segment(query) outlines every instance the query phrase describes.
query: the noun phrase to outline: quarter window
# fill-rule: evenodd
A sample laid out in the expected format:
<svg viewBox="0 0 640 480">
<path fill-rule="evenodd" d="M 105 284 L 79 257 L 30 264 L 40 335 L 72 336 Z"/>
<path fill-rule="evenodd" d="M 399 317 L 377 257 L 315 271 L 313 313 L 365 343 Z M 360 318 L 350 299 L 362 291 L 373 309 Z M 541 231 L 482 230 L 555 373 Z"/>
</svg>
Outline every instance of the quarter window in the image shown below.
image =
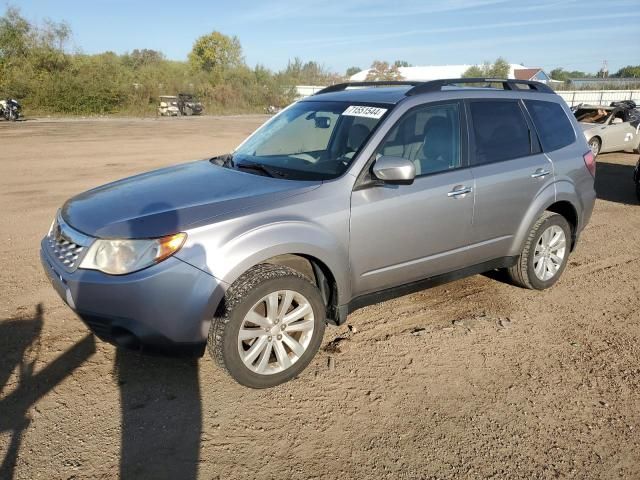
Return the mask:
<svg viewBox="0 0 640 480">
<path fill-rule="evenodd" d="M 518 101 L 478 101 L 470 103 L 471 116 L 475 141 L 475 147 L 474 164 L 479 165 L 513 159 L 530 155 L 532 151 L 531 144 L 531 133 Z"/>
<path fill-rule="evenodd" d="M 410 160 L 415 164 L 417 176 L 432 174 L 457 168 L 461 166 L 460 141 L 460 114 L 458 104 L 444 104 L 419 107 L 411 111 L 399 120 L 394 126 L 378 151 L 380 155 L 401 157 Z"/>
<path fill-rule="evenodd" d="M 532 118 L 540 137 L 540 141 L 544 150 L 549 151 L 556 150 L 571 144 L 575 141 L 575 133 L 571 124 L 564 110 L 559 104 L 551 102 L 534 100 L 526 100 L 525 104 Z"/>
</svg>

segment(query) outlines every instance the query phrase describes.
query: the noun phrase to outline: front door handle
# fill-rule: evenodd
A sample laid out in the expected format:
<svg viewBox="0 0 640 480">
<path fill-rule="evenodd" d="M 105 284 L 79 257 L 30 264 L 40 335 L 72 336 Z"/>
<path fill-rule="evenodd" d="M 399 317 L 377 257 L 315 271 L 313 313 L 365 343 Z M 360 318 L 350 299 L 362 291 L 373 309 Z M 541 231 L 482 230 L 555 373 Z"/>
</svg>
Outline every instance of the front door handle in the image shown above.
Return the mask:
<svg viewBox="0 0 640 480">
<path fill-rule="evenodd" d="M 457 185 L 451 191 L 447 193 L 447 196 L 451 198 L 462 198 L 467 194 L 472 192 L 472 188 L 462 185 Z"/>
<path fill-rule="evenodd" d="M 532 175 L 531 173 L 531 178 L 543 178 L 550 174 L 551 172 L 542 168 L 538 168 Z"/>
</svg>

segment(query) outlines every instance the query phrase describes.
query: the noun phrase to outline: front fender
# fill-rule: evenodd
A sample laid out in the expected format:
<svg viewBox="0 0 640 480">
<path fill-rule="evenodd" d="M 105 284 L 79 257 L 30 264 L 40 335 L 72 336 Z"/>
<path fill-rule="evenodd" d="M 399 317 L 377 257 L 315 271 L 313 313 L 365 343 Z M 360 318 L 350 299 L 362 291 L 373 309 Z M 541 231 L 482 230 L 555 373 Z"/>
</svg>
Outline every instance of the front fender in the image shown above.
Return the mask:
<svg viewBox="0 0 640 480">
<path fill-rule="evenodd" d="M 348 300 L 350 296 L 350 286 L 348 272 L 348 252 L 347 241 L 342 241 L 320 225 L 309 223 L 308 221 L 282 220 L 254 228 L 238 235 L 231 235 L 225 238 L 212 238 L 205 232 L 190 234 L 186 244 L 177 255 L 180 259 L 209 273 L 229 286 L 250 268 L 275 256 L 287 254 L 296 254 L 314 257 L 326 265 L 331 271 L 337 284 L 338 298 Z M 348 233 L 348 222 L 343 230 Z"/>
</svg>

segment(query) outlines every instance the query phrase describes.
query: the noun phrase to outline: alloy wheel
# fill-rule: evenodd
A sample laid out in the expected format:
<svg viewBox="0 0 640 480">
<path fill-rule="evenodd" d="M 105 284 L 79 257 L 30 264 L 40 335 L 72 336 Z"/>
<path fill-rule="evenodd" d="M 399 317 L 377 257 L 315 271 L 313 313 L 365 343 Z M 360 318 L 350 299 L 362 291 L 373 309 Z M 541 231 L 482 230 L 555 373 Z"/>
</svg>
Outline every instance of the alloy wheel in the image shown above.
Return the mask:
<svg viewBox="0 0 640 480">
<path fill-rule="evenodd" d="M 547 281 L 554 277 L 562 265 L 566 254 L 566 236 L 564 230 L 560 227 L 556 225 L 551 225 L 543 232 L 538 241 L 535 248 L 533 262 L 534 271 L 537 278 L 543 281 Z"/>
<path fill-rule="evenodd" d="M 278 373 L 284 371 L 300 359 L 307 349 L 313 336 L 314 328 L 314 316 L 312 307 L 308 299 L 298 292 L 290 290 L 283 290 L 270 293 L 254 304 L 244 318 L 238 334 L 238 350 L 245 367 L 256 373 L 266 375 Z"/>
</svg>

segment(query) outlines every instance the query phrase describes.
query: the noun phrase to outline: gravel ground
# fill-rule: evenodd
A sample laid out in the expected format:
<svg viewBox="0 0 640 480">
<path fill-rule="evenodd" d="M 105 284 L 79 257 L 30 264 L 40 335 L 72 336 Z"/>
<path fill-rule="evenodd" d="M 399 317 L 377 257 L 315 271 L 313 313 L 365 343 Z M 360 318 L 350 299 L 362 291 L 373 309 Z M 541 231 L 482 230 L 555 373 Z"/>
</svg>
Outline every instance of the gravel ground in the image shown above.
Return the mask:
<svg viewBox="0 0 640 480">
<path fill-rule="evenodd" d="M 242 388 L 218 371 L 209 357 L 194 361 L 144 356 L 119 350 L 94 338 L 51 289 L 38 261 L 39 242 L 59 205 L 71 195 L 97 185 L 146 170 L 230 150 L 264 120 L 264 116 L 135 120 L 29 121 L 14 124 L 2 123 L 1 229 L 7 250 L 0 260 L 0 463 L 0 478 L 36 479 L 125 478 L 213 479 L 218 478 L 361 478 L 384 479 L 458 478 L 640 478 L 640 250 L 640 208 L 634 194 L 631 174 L 637 155 L 609 154 L 598 157 L 598 199 L 592 219 L 561 281 L 550 291 L 534 292 L 510 286 L 498 275 L 477 276 L 360 310 L 348 317 L 348 325 L 327 329 L 322 349 L 305 373 L 293 382 L 263 392 Z"/>
</svg>

